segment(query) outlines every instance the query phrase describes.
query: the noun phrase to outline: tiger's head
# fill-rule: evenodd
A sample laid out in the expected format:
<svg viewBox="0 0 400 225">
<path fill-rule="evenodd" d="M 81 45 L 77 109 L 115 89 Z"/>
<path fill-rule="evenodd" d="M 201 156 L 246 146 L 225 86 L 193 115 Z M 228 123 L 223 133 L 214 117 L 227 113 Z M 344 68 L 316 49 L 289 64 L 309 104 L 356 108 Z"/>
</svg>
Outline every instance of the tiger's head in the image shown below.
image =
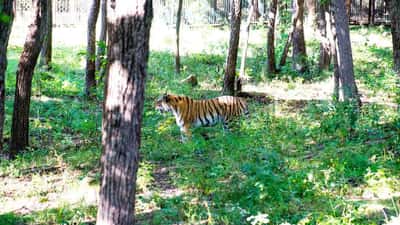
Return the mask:
<svg viewBox="0 0 400 225">
<path fill-rule="evenodd" d="M 176 106 L 178 103 L 180 99 L 179 96 L 177 96 L 170 94 L 165 93 L 165 94 L 158 99 L 155 103 L 155 109 L 162 113 L 167 112 L 172 112 L 173 109 L 177 107 Z"/>
</svg>

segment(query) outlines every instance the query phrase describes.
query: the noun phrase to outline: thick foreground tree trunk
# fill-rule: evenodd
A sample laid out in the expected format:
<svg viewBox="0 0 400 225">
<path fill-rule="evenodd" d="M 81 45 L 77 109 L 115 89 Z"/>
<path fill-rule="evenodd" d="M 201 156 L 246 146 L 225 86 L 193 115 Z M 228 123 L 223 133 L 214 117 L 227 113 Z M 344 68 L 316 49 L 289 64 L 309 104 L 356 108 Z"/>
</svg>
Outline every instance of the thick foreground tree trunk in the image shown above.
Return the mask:
<svg viewBox="0 0 400 225">
<path fill-rule="evenodd" d="M 13 7 L 14 3 L 14 0 L 4 0 L 0 5 L 2 9 L 0 13 L 2 16 L 0 20 L 0 31 L 1 29 L 0 36 L 0 156 L 3 152 L 3 134 L 5 115 L 5 77 L 7 66 L 7 48 L 10 35 L 15 12 Z"/>
<path fill-rule="evenodd" d="M 391 31 L 392 35 L 393 51 L 393 55 L 394 69 L 399 75 L 400 77 L 400 0 L 389 0 L 388 4 L 391 17 Z"/>
<path fill-rule="evenodd" d="M 361 105 L 360 97 L 358 93 L 354 75 L 352 52 L 349 30 L 348 19 L 345 6 L 344 0 L 332 0 L 333 10 L 336 31 L 337 41 L 336 48 L 337 46 L 337 53 L 339 69 L 340 80 L 341 82 L 344 100 L 350 102 L 357 104 L 357 107 Z"/>
<path fill-rule="evenodd" d="M 135 1 L 123 0 L 112 0 L 107 5 L 108 61 L 105 90 L 105 100 L 103 112 L 102 139 L 103 151 L 101 159 L 101 179 L 99 203 L 97 217 L 97 225 L 130 225 L 135 224 L 135 201 L 136 181 L 139 158 L 140 139 L 144 98 L 144 92 L 149 52 L 149 40 L 151 23 L 153 15 L 152 0 L 139 0 Z"/>
<path fill-rule="evenodd" d="M 235 95 L 235 87 L 236 67 L 238 51 L 239 39 L 240 32 L 241 12 L 241 0 L 232 0 L 231 7 L 231 28 L 229 46 L 228 54 L 226 62 L 225 74 L 224 79 L 223 93 L 226 95 Z"/>
<path fill-rule="evenodd" d="M 270 5 L 268 22 L 267 41 L 267 60 L 266 67 L 267 65 L 266 72 L 269 74 L 274 74 L 277 72 L 275 54 L 275 23 L 277 11 L 278 0 L 272 0 Z"/>
<path fill-rule="evenodd" d="M 29 30 L 19 62 L 17 73 L 17 78 L 15 92 L 14 108 L 12 122 L 11 135 L 10 156 L 13 157 L 27 146 L 29 142 L 29 113 L 32 81 L 34 70 L 43 42 L 44 37 L 47 11 L 47 0 L 33 0 L 34 12 L 35 10 L 33 22 L 29 27 Z"/>
<path fill-rule="evenodd" d="M 106 19 L 107 13 L 107 0 L 101 0 L 101 3 L 100 8 L 101 6 L 100 27 L 99 44 L 97 48 L 96 61 L 96 70 L 99 74 L 99 82 L 102 82 L 104 77 L 105 71 L 104 59 L 106 47 L 107 31 L 107 23 Z"/>
<path fill-rule="evenodd" d="M 175 65 L 175 69 L 176 73 L 180 73 L 181 66 L 180 59 L 180 30 L 181 20 L 182 8 L 183 0 L 178 0 L 177 18 L 176 23 L 176 48 Z"/>
<path fill-rule="evenodd" d="M 293 55 L 292 59 L 293 63 L 293 69 L 301 73 L 303 73 L 307 71 L 308 70 L 307 65 L 307 60 L 306 47 L 304 35 L 304 28 L 303 24 L 304 20 L 304 0 L 294 0 L 293 3 L 293 8 L 295 12 L 296 13 L 293 14 L 298 16 L 297 21 L 293 35 Z"/>
<path fill-rule="evenodd" d="M 92 4 L 90 10 L 88 19 L 87 42 L 86 64 L 86 68 L 85 91 L 85 95 L 89 98 L 93 93 L 94 89 L 96 86 L 96 69 L 95 65 L 96 51 L 96 24 L 99 12 L 100 4 L 100 0 L 92 0 Z"/>
<path fill-rule="evenodd" d="M 43 44 L 41 52 L 40 62 L 40 66 L 45 66 L 48 70 L 51 69 L 52 51 L 52 27 L 53 23 L 52 16 L 52 0 L 47 0 L 47 5 L 46 22 L 45 35 Z"/>
</svg>

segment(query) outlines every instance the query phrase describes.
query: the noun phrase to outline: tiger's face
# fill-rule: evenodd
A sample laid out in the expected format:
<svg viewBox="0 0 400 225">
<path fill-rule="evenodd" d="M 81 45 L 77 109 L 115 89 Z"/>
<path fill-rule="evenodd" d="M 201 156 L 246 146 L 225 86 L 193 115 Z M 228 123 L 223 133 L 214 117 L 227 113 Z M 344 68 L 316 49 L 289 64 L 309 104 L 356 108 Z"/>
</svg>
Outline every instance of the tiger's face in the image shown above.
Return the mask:
<svg viewBox="0 0 400 225">
<path fill-rule="evenodd" d="M 168 94 L 165 94 L 159 98 L 155 103 L 155 109 L 162 113 L 167 112 L 172 112 L 172 107 L 178 103 L 176 96 Z"/>
</svg>

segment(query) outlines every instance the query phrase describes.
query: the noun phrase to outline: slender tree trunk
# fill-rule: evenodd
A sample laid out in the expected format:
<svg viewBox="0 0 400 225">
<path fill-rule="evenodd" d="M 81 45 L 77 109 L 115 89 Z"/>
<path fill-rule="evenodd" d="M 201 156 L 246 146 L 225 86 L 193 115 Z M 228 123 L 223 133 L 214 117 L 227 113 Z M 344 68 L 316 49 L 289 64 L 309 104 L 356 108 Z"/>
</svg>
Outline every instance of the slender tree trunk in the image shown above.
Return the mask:
<svg viewBox="0 0 400 225">
<path fill-rule="evenodd" d="M 350 18 L 351 14 L 351 4 L 352 0 L 345 0 L 346 12 L 349 18 Z"/>
<path fill-rule="evenodd" d="M 52 0 L 47 0 L 47 1 L 46 24 L 44 42 L 41 50 L 40 61 L 40 66 L 45 66 L 47 70 L 51 70 L 52 52 L 52 27 L 53 23 L 52 16 Z"/>
<path fill-rule="evenodd" d="M 182 8 L 183 0 L 178 0 L 177 18 L 176 23 L 176 47 L 175 66 L 175 72 L 179 74 L 181 69 L 180 56 L 180 32 L 181 20 Z"/>
<path fill-rule="evenodd" d="M 296 13 L 294 14 L 298 16 L 297 21 L 293 35 L 293 54 L 292 58 L 293 64 L 293 69 L 297 71 L 298 72 L 303 73 L 307 71 L 308 69 L 307 64 L 307 60 L 306 47 L 304 35 L 304 28 L 303 24 L 304 18 L 304 0 L 294 0 L 293 3 L 293 8 Z"/>
<path fill-rule="evenodd" d="M 100 7 L 101 12 L 100 23 L 100 30 L 99 43 L 100 43 L 97 48 L 97 52 L 96 63 L 95 62 L 96 71 L 99 73 L 98 78 L 99 76 L 99 81 L 103 81 L 105 70 L 104 59 L 106 47 L 107 31 L 107 23 L 106 19 L 107 15 L 107 0 L 101 0 Z"/>
<path fill-rule="evenodd" d="M 327 29 L 328 25 L 326 21 L 330 19 L 328 13 L 329 7 L 328 3 L 319 3 L 318 6 L 318 15 L 317 13 L 318 21 L 317 26 L 319 31 L 320 37 L 320 47 L 319 66 L 319 70 L 329 69 L 330 61 L 331 48 L 330 50 L 331 43 L 330 43 L 328 38 Z"/>
<path fill-rule="evenodd" d="M 96 69 L 95 65 L 96 53 L 96 24 L 99 12 L 100 4 L 100 0 L 92 0 L 92 4 L 90 10 L 88 20 L 87 42 L 86 65 L 86 69 L 85 90 L 85 94 L 87 97 L 91 97 L 96 86 Z"/>
<path fill-rule="evenodd" d="M 239 40 L 240 31 L 241 13 L 241 0 L 232 0 L 231 9 L 231 27 L 229 47 L 228 54 L 226 62 L 226 66 L 224 80 L 223 93 L 227 95 L 235 95 L 235 86 L 236 68 Z"/>
<path fill-rule="evenodd" d="M 293 39 L 293 34 L 295 30 L 296 29 L 299 11 L 295 11 L 292 17 L 292 23 L 291 21 L 292 26 L 288 35 L 287 41 L 286 41 L 283 52 L 282 52 L 280 60 L 279 67 L 283 67 L 285 65 L 286 61 L 290 46 L 291 46 Z"/>
<path fill-rule="evenodd" d="M 352 52 L 350 38 L 348 21 L 348 17 L 346 13 L 346 9 L 344 4 L 344 0 L 333 0 L 332 3 L 333 3 L 334 17 L 337 39 L 336 49 L 337 51 L 340 79 L 342 86 L 343 96 L 345 101 L 355 103 L 359 106 L 361 105 L 361 101 L 358 92 L 355 80 L 354 74 Z"/>
<path fill-rule="evenodd" d="M 387 4 L 390 12 L 391 24 L 392 41 L 393 45 L 393 55 L 394 69 L 399 75 L 400 77 L 400 0 L 388 0 Z"/>
<path fill-rule="evenodd" d="M 267 65 L 266 72 L 269 74 L 274 74 L 277 72 L 275 56 L 275 23 L 277 10 L 278 0 L 272 0 L 270 5 L 268 22 L 267 41 L 267 60 L 266 67 Z"/>
<path fill-rule="evenodd" d="M 333 60 L 334 71 L 333 74 L 334 87 L 333 94 L 333 101 L 337 102 L 338 100 L 339 102 L 340 78 L 340 72 L 338 62 L 337 53 L 336 49 L 337 49 L 336 43 L 337 45 L 336 30 L 335 23 L 331 10 L 328 9 L 327 18 L 326 17 L 327 26 L 327 30 L 329 33 L 328 37 L 329 37 L 330 48 L 331 52 L 331 56 L 330 56 Z"/>
<path fill-rule="evenodd" d="M 123 0 L 112 0 L 107 5 L 108 58 L 107 75 L 105 89 L 105 100 L 103 114 L 102 139 L 103 151 L 101 159 L 101 179 L 99 203 L 96 225 L 130 225 L 135 224 L 135 201 L 136 181 L 139 158 L 139 154 L 145 83 L 147 72 L 147 63 L 149 55 L 149 42 L 150 30 L 153 13 L 152 0 L 139 0 L 135 1 Z"/>
<path fill-rule="evenodd" d="M 3 19 L 0 19 L 0 31 L 1 29 L 0 36 L 0 156 L 3 152 L 3 134 L 5 115 L 5 82 L 6 78 L 5 77 L 7 66 L 7 50 L 9 38 L 11 31 L 12 26 L 15 12 L 14 4 L 14 0 L 4 0 L 0 5 L 2 9 L 0 13 Z"/>
<path fill-rule="evenodd" d="M 258 0 L 252 0 L 250 1 L 249 1 L 253 8 L 252 16 L 253 14 L 252 19 L 253 21 L 257 21 L 261 15 L 259 11 L 259 9 Z"/>
<path fill-rule="evenodd" d="M 315 27 L 316 19 L 316 0 L 306 0 L 307 15 L 307 24 L 313 27 Z M 321 4 L 323 3 L 318 3 Z"/>
<path fill-rule="evenodd" d="M 375 21 L 375 0 L 369 0 L 369 4 L 368 17 L 368 24 L 370 25 L 374 25 Z"/>
<path fill-rule="evenodd" d="M 255 6 L 251 5 L 249 8 L 248 16 L 245 29 L 245 38 L 243 41 L 243 48 L 241 61 L 240 70 L 239 76 L 236 83 L 236 90 L 237 92 L 241 92 L 242 90 L 242 86 L 245 75 L 245 67 L 247 55 L 248 46 L 248 42 L 250 33 L 250 29 L 251 21 L 253 17 L 254 12 L 253 7 Z"/>
<path fill-rule="evenodd" d="M 29 113 L 32 81 L 34 70 L 43 42 L 44 37 L 47 11 L 47 0 L 34 0 L 32 4 L 35 12 L 33 23 L 29 26 L 29 30 L 19 62 L 17 73 L 17 77 L 15 93 L 14 108 L 12 121 L 10 153 L 11 158 L 15 157 L 16 154 L 28 146 L 29 140 L 28 141 L 29 133 Z"/>
</svg>

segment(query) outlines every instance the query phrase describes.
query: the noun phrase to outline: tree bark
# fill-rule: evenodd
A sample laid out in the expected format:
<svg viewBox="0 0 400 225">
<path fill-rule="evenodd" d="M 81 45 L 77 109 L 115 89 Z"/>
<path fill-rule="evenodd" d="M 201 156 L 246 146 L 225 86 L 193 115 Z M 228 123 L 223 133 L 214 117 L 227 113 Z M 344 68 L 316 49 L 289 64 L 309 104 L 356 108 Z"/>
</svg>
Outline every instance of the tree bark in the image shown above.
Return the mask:
<svg viewBox="0 0 400 225">
<path fill-rule="evenodd" d="M 282 52 L 280 60 L 279 67 L 283 67 L 285 65 L 286 61 L 290 46 L 291 46 L 293 39 L 293 34 L 295 30 L 296 29 L 299 11 L 295 11 L 293 15 L 292 16 L 291 26 L 292 26 L 288 35 L 287 41 L 286 41 L 283 52 Z"/>
<path fill-rule="evenodd" d="M 250 3 L 251 1 L 250 5 L 251 4 L 253 8 L 252 15 L 252 19 L 253 21 L 257 21 L 261 15 L 259 9 L 258 0 L 251 0 Z"/>
<path fill-rule="evenodd" d="M 350 39 L 348 20 L 348 16 L 346 13 L 346 9 L 344 4 L 344 0 L 332 0 L 333 8 L 333 13 L 335 24 L 337 40 L 336 46 L 340 78 L 344 100 L 348 102 L 355 103 L 358 107 L 361 106 L 361 101 L 358 92 L 355 80 L 354 74 L 352 52 L 351 44 Z"/>
<path fill-rule="evenodd" d="M 241 13 L 241 0 L 232 0 L 231 9 L 231 27 L 229 47 L 228 54 L 226 62 L 226 66 L 224 80 L 223 93 L 226 95 L 235 95 L 235 86 L 236 68 L 238 49 L 240 31 Z"/>
<path fill-rule="evenodd" d="M 29 27 L 29 31 L 25 42 L 23 51 L 20 58 L 17 73 L 17 78 L 15 92 L 15 96 L 11 132 L 10 155 L 11 159 L 28 145 L 29 141 L 29 113 L 32 81 L 34 70 L 41 48 L 43 45 L 44 33 L 46 21 L 47 9 L 47 0 L 34 0 L 32 4 L 35 12 L 33 22 Z"/>
<path fill-rule="evenodd" d="M 108 61 L 105 90 L 105 100 L 103 114 L 102 139 L 103 151 L 101 159 L 101 179 L 99 203 L 96 225 L 130 225 L 135 224 L 135 201 L 136 181 L 139 158 L 139 154 L 145 83 L 147 72 L 147 63 L 149 55 L 149 40 L 151 23 L 153 15 L 152 0 L 139 0 L 135 1 L 121 0 L 108 1 L 107 8 L 107 26 L 108 40 L 107 55 Z"/>
<path fill-rule="evenodd" d="M 328 12 L 329 11 L 329 7 L 328 3 L 319 3 L 318 6 L 318 12 L 317 16 L 318 20 L 317 25 L 319 31 L 320 37 L 320 45 L 319 66 L 319 70 L 321 70 L 328 69 L 330 64 L 330 59 L 331 50 L 330 48 L 331 44 L 329 41 L 327 32 L 328 26 L 327 20 L 330 20 Z"/>
<path fill-rule="evenodd" d="M 332 11 L 328 9 L 327 17 L 326 19 L 327 25 L 327 29 L 329 33 L 328 37 L 329 37 L 330 48 L 331 52 L 330 51 L 331 56 L 330 56 L 333 60 L 333 64 L 334 68 L 333 75 L 334 86 L 333 93 L 333 101 L 337 102 L 339 101 L 340 93 L 339 94 L 340 88 L 340 72 L 338 62 L 336 47 L 337 40 L 336 36 L 336 32 L 335 23 L 332 13 Z"/>
<path fill-rule="evenodd" d="M 8 62 L 7 59 L 7 50 L 9 38 L 11 31 L 12 26 L 15 12 L 15 8 L 13 6 L 15 2 L 14 0 L 4 0 L 0 6 L 2 7 L 2 11 L 0 13 L 3 19 L 4 20 L 0 20 L 0 30 L 3 32 L 0 32 L 0 154 L 3 153 L 3 135 L 5 115 L 5 82 L 6 78 L 5 76 Z"/>
<path fill-rule="evenodd" d="M 178 0 L 177 18 L 176 25 L 176 47 L 175 66 L 175 70 L 177 74 L 179 74 L 181 69 L 180 56 L 180 30 L 181 20 L 182 8 L 183 0 Z"/>
<path fill-rule="evenodd" d="M 275 23 L 277 10 L 278 0 L 272 0 L 270 5 L 268 22 L 267 41 L 267 61 L 266 66 L 267 64 L 266 72 L 269 74 L 274 74 L 277 72 L 275 56 Z"/>
<path fill-rule="evenodd" d="M 389 0 L 388 3 L 390 13 L 391 23 L 392 42 L 393 46 L 393 57 L 394 69 L 399 75 L 400 77 L 400 0 Z"/>
<path fill-rule="evenodd" d="M 352 0 L 345 0 L 346 12 L 349 18 L 350 18 L 351 14 L 351 4 Z"/>
<path fill-rule="evenodd" d="M 307 13 L 307 24 L 313 27 L 315 27 L 316 19 L 316 0 L 306 0 Z M 318 4 L 322 4 L 324 3 L 320 3 Z"/>
<path fill-rule="evenodd" d="M 374 25 L 375 21 L 375 0 L 369 0 L 369 4 L 368 17 L 368 24 L 370 25 Z"/>
<path fill-rule="evenodd" d="M 86 65 L 86 69 L 85 90 L 85 94 L 87 97 L 91 97 L 96 86 L 96 69 L 95 65 L 96 51 L 96 24 L 99 12 L 100 4 L 100 0 L 93 0 L 90 10 L 88 20 L 87 42 Z"/>
<path fill-rule="evenodd" d="M 254 12 L 253 7 L 255 6 L 251 5 L 249 8 L 248 16 L 245 29 L 245 38 L 243 41 L 244 45 L 243 48 L 241 61 L 240 68 L 239 76 L 236 82 L 236 92 L 241 92 L 242 90 L 242 86 L 245 75 L 245 70 L 247 54 L 248 46 L 248 42 L 250 33 L 250 29 L 251 21 L 253 17 Z"/>
<path fill-rule="evenodd" d="M 51 70 L 52 52 L 52 27 L 53 23 L 52 16 L 52 0 L 47 0 L 46 24 L 45 32 L 44 41 L 41 51 L 40 64 L 40 66 L 45 66 L 47 70 Z"/>
<path fill-rule="evenodd" d="M 99 81 L 103 81 L 105 70 L 104 59 L 106 47 L 107 33 L 107 23 L 106 19 L 107 13 L 107 0 L 101 0 L 100 7 L 101 12 L 100 23 L 100 28 L 99 43 L 100 43 L 97 48 L 97 54 L 95 66 L 96 71 L 99 73 L 98 78 L 99 76 Z"/>
<path fill-rule="evenodd" d="M 303 24 L 304 18 L 304 0 L 294 0 L 293 3 L 294 15 L 298 16 L 296 25 L 294 30 L 293 37 L 293 53 L 292 57 L 293 65 L 293 69 L 297 71 L 298 72 L 303 73 L 307 71 L 308 69 L 307 64 L 307 60 L 306 47 L 304 35 L 304 28 Z"/>
</svg>

